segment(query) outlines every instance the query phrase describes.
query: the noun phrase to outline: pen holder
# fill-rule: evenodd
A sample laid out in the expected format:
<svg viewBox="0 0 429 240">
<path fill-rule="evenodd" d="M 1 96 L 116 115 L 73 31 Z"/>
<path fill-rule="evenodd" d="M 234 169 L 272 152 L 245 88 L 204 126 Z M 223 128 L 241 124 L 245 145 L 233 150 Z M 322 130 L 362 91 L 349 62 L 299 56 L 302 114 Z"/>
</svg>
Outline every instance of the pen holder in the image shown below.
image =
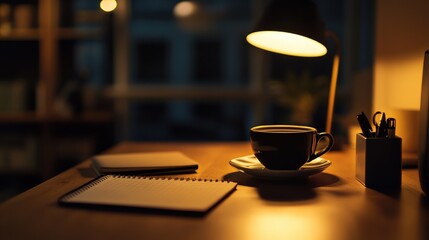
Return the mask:
<svg viewBox="0 0 429 240">
<path fill-rule="evenodd" d="M 356 179 L 366 187 L 382 191 L 397 190 L 401 188 L 402 164 L 402 153 L 401 149 L 402 141 L 401 137 L 381 138 L 367 138 L 360 133 L 356 135 Z"/>
</svg>

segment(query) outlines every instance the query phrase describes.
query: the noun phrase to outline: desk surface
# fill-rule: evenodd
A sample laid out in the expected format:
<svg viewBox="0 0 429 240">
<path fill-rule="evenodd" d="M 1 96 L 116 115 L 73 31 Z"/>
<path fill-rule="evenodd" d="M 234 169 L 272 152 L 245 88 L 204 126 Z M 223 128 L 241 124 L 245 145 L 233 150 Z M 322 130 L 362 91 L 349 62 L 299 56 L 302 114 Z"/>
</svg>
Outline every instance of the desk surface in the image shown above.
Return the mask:
<svg viewBox="0 0 429 240">
<path fill-rule="evenodd" d="M 302 182 L 273 182 L 256 180 L 232 167 L 228 163 L 230 159 L 252 153 L 248 143 L 134 143 L 130 142 L 121 144 L 109 150 L 110 153 L 170 150 L 179 150 L 200 163 L 200 168 L 197 173 L 189 176 L 200 178 L 229 178 L 238 182 L 237 190 L 220 204 L 206 215 L 201 217 L 144 211 L 126 211 L 74 208 L 65 208 L 57 205 L 57 200 L 60 196 L 92 179 L 95 175 L 90 166 L 90 162 L 86 161 L 19 195 L 0 205 L 0 239 L 6 239 L 330 239 L 429 239 L 429 202 L 420 190 L 417 169 L 403 170 L 402 187 L 401 193 L 395 195 L 382 193 L 366 188 L 355 180 L 355 153 L 353 149 L 331 152 L 324 156 L 332 161 L 332 165 L 322 173 L 317 174 Z"/>
</svg>

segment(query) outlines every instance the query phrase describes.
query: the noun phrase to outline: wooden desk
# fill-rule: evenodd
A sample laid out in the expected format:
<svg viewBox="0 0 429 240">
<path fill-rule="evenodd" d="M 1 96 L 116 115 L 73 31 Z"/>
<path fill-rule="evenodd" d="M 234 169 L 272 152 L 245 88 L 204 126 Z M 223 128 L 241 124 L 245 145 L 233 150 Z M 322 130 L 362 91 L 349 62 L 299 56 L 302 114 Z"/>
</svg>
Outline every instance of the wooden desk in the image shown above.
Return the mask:
<svg viewBox="0 0 429 240">
<path fill-rule="evenodd" d="M 239 182 L 237 190 L 219 205 L 203 217 L 188 216 L 142 211 L 135 212 L 61 207 L 56 204 L 58 197 L 88 181 L 95 176 L 90 167 L 90 162 L 86 161 L 31 189 L 0 205 L 0 239 L 228 239 L 366 239 L 429 239 L 429 213 L 428 200 L 421 192 L 416 169 L 403 171 L 402 191 L 397 195 L 384 194 L 364 187 L 354 179 L 354 150 L 331 152 L 324 156 L 334 163 L 322 173 L 312 176 L 308 181 L 291 183 L 258 181 L 228 165 L 230 159 L 252 153 L 248 143 L 123 143 L 108 151 L 112 153 L 167 150 L 180 150 L 200 163 L 200 170 L 191 177 L 212 178 L 228 178 Z"/>
</svg>

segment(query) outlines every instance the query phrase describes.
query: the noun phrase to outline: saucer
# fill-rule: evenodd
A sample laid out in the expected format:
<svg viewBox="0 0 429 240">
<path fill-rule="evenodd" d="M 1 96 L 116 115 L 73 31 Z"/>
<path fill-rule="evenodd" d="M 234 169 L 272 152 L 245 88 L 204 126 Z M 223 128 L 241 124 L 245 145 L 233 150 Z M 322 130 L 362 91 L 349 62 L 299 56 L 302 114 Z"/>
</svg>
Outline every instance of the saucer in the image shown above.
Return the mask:
<svg viewBox="0 0 429 240">
<path fill-rule="evenodd" d="M 257 178 L 272 180 L 277 180 L 298 178 L 302 178 L 310 176 L 321 172 L 331 165 L 331 161 L 320 157 L 313 160 L 305 164 L 297 170 L 271 170 L 264 167 L 254 155 L 247 155 L 230 160 L 230 165 L 244 172 Z"/>
</svg>

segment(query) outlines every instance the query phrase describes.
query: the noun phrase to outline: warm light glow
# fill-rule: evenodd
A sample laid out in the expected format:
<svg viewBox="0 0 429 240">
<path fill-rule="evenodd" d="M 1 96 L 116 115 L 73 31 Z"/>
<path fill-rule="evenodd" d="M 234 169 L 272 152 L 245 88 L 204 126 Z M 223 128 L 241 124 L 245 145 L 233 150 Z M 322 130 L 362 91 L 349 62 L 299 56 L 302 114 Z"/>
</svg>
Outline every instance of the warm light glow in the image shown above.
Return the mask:
<svg viewBox="0 0 429 240">
<path fill-rule="evenodd" d="M 315 239 L 314 235 L 319 239 L 332 239 L 333 236 L 340 236 L 341 232 L 339 231 L 328 222 L 326 220 L 327 217 L 332 214 L 333 209 L 320 209 L 317 215 L 312 214 L 311 211 L 316 211 L 316 208 L 312 207 L 308 210 L 301 207 L 283 206 L 286 207 L 282 209 L 265 207 L 261 208 L 260 211 L 252 211 L 251 215 L 247 215 L 245 219 L 242 223 L 246 227 L 246 231 L 242 231 L 241 235 L 236 239 Z"/>
<path fill-rule="evenodd" d="M 111 12 L 112 11 L 117 7 L 117 3 L 116 0 L 102 0 L 100 3 L 100 7 L 103 11 L 107 12 Z"/>
<path fill-rule="evenodd" d="M 183 2 L 179 2 L 174 8 L 174 14 L 178 17 L 188 17 L 195 13 L 197 9 L 197 7 L 195 3 L 190 1 L 181 1 Z"/>
<path fill-rule="evenodd" d="M 249 43 L 257 47 L 269 51 L 289 55 L 307 57 L 315 57 L 325 55 L 327 52 L 327 48 L 322 44 L 312 39 L 299 35 L 291 33 L 275 31 L 262 31 L 249 34 L 246 39 Z"/>
</svg>

